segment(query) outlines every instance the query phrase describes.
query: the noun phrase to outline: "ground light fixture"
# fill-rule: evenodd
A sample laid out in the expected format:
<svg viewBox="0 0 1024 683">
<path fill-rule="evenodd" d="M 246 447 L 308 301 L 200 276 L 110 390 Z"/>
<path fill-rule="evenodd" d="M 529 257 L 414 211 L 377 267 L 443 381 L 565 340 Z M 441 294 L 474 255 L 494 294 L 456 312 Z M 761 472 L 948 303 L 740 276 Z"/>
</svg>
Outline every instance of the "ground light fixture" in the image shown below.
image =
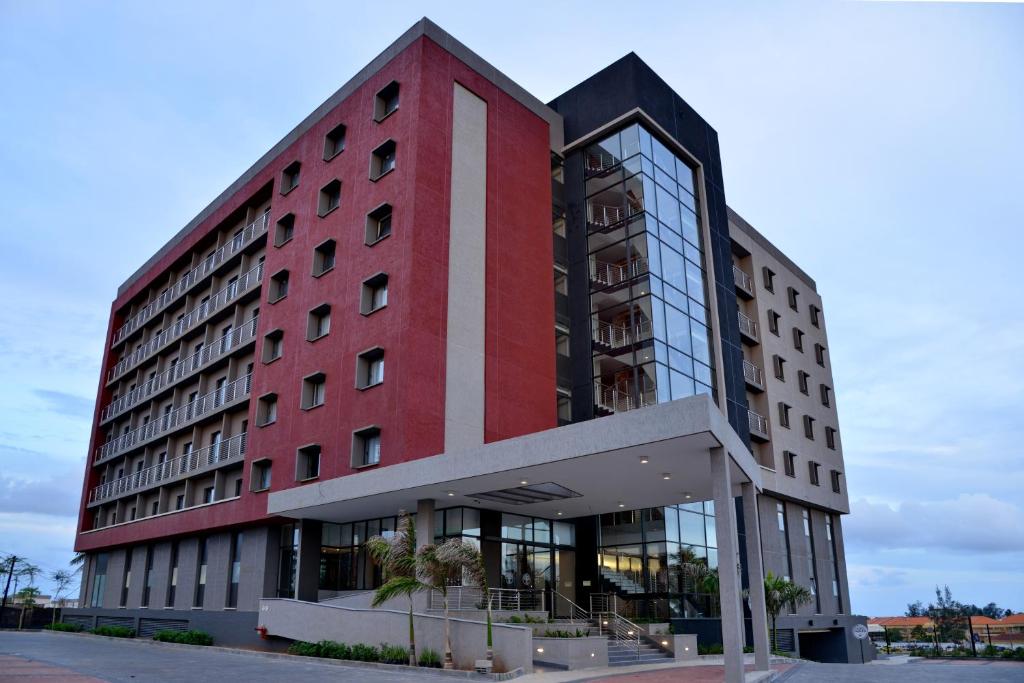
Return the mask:
<svg viewBox="0 0 1024 683">
<path fill-rule="evenodd" d="M 668 641 L 667 640 L 664 640 L 660 642 L 662 646 L 666 646 L 668 645 Z"/>
<path fill-rule="evenodd" d="M 542 647 L 537 647 L 536 650 L 538 653 L 542 653 L 544 652 L 544 648 Z"/>
</svg>

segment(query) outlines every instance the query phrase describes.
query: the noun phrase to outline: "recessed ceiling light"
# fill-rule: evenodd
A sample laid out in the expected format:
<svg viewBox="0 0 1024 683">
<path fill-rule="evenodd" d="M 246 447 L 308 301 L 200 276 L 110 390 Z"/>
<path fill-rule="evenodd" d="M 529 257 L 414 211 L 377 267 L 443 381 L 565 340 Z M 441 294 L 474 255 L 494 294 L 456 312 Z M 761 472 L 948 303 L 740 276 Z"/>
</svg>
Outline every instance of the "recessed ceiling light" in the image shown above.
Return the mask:
<svg viewBox="0 0 1024 683">
<path fill-rule="evenodd" d="M 625 507 L 625 505 L 622 501 L 618 502 L 618 507 L 621 508 Z"/>
<path fill-rule="evenodd" d="M 670 480 L 671 478 L 671 474 L 669 473 L 662 473 L 661 477 L 662 475 L 663 480 Z"/>
<path fill-rule="evenodd" d="M 454 491 L 447 491 L 447 496 L 452 497 L 456 495 Z"/>
<path fill-rule="evenodd" d="M 562 516 L 563 514 L 563 512 L 561 511 L 556 512 L 557 516 Z"/>
<path fill-rule="evenodd" d="M 522 480 L 520 480 L 520 485 L 524 485 L 524 486 L 528 484 L 528 481 L 524 479 Z"/>
<path fill-rule="evenodd" d="M 640 456 L 639 460 L 641 464 L 646 464 L 650 461 L 649 460 L 648 456 Z"/>
<path fill-rule="evenodd" d="M 684 492 L 684 498 L 688 500 L 692 498 L 692 494 L 688 492 Z"/>
</svg>

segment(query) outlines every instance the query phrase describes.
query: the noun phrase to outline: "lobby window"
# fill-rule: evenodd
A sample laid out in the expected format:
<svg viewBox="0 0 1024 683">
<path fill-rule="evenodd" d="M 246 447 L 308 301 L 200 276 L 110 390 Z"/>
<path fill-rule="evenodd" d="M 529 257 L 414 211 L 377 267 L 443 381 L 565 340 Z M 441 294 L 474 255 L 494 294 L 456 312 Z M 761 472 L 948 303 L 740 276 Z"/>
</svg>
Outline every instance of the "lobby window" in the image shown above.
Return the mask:
<svg viewBox="0 0 1024 683">
<path fill-rule="evenodd" d="M 826 441 L 826 445 L 829 449 L 836 450 L 836 430 L 831 427 L 826 427 L 825 430 Z"/>
<path fill-rule="evenodd" d="M 294 237 L 294 233 L 295 217 L 293 213 L 288 213 L 276 222 L 274 237 L 274 247 L 280 247 L 289 241 Z"/>
<path fill-rule="evenodd" d="M 801 370 L 798 373 L 798 383 L 800 392 L 806 395 L 809 395 L 809 374 Z"/>
<path fill-rule="evenodd" d="M 788 287 L 787 290 L 788 300 L 790 308 L 794 310 L 794 311 L 798 311 L 798 307 L 799 305 L 798 301 L 799 293 L 796 289 L 792 287 Z"/>
<path fill-rule="evenodd" d="M 840 472 L 836 470 L 831 470 L 830 474 L 831 476 L 831 484 L 833 492 L 837 493 L 841 493 L 840 476 Z"/>
<path fill-rule="evenodd" d="M 767 291 L 774 293 L 774 280 L 775 272 L 766 266 L 762 268 L 764 287 Z"/>
<path fill-rule="evenodd" d="M 773 355 L 773 365 L 775 377 L 781 381 L 785 381 L 785 359 L 778 355 Z"/>
<path fill-rule="evenodd" d="M 804 415 L 803 418 L 805 437 L 810 440 L 814 440 L 814 425 L 815 419 L 808 415 Z"/>
<path fill-rule="evenodd" d="M 320 372 L 306 377 L 303 380 L 301 403 L 302 409 L 307 410 L 318 407 L 324 404 L 325 398 L 326 377 L 324 373 Z"/>
<path fill-rule="evenodd" d="M 299 184 L 301 164 L 299 161 L 294 161 L 283 170 L 281 180 L 281 195 L 287 194 Z"/>
<path fill-rule="evenodd" d="M 339 124 L 325 135 L 323 160 L 331 160 L 345 149 L 346 135 L 346 126 L 343 124 Z"/>
<path fill-rule="evenodd" d="M 795 477 L 795 466 L 796 454 L 790 451 L 783 451 L 784 463 L 784 471 L 787 476 Z"/>
<path fill-rule="evenodd" d="M 356 387 L 359 389 L 366 389 L 382 383 L 384 378 L 384 350 L 378 347 L 362 352 L 357 359 L 357 370 Z"/>
<path fill-rule="evenodd" d="M 257 425 L 262 427 L 274 423 L 277 419 L 278 397 L 276 393 L 269 393 L 260 397 L 258 400 L 256 420 Z"/>
<path fill-rule="evenodd" d="M 270 488 L 272 479 L 272 468 L 271 461 L 267 459 L 264 459 L 253 462 L 252 464 L 250 489 L 255 492 L 266 490 Z"/>
<path fill-rule="evenodd" d="M 371 154 L 370 167 L 370 180 L 376 180 L 395 169 L 396 161 L 396 143 L 392 140 L 388 140 L 375 149 Z"/>
<path fill-rule="evenodd" d="M 289 284 L 289 272 L 286 270 L 281 270 L 271 276 L 268 297 L 268 303 L 274 303 L 284 298 L 288 294 Z"/>
<path fill-rule="evenodd" d="M 831 405 L 831 390 L 826 384 L 821 384 L 820 386 L 821 402 L 823 406 L 830 407 Z"/>
<path fill-rule="evenodd" d="M 819 463 L 812 461 L 808 462 L 809 471 L 809 475 L 810 483 L 815 486 L 819 486 L 820 484 L 819 471 L 820 473 L 820 467 Z"/>
<path fill-rule="evenodd" d="M 143 588 L 143 592 L 141 600 L 141 607 L 148 607 L 150 602 L 153 578 L 152 574 L 154 558 L 154 547 L 151 545 L 146 547 L 146 555 L 144 569 Z"/>
<path fill-rule="evenodd" d="M 205 592 L 207 576 L 208 558 L 208 537 L 201 537 L 198 543 L 197 578 L 197 582 L 195 592 L 193 606 L 199 608 L 203 607 L 205 596 Z"/>
<path fill-rule="evenodd" d="M 334 268 L 336 264 L 336 243 L 334 239 L 329 239 L 317 246 L 314 250 L 312 273 L 313 277 L 318 277 L 326 273 Z"/>
<path fill-rule="evenodd" d="M 176 589 L 178 580 L 179 560 L 179 541 L 173 541 L 171 548 L 168 589 L 166 597 L 165 606 L 170 608 L 175 605 Z"/>
<path fill-rule="evenodd" d="M 340 206 L 341 196 L 341 181 L 336 179 L 323 186 L 320 191 L 318 205 L 318 216 L 323 217 L 336 209 Z"/>
<path fill-rule="evenodd" d="M 816 342 L 815 347 L 815 356 L 817 364 L 823 367 L 825 366 L 825 354 L 826 348 L 822 345 Z"/>
<path fill-rule="evenodd" d="M 780 336 L 779 327 L 780 314 L 771 309 L 767 310 L 769 331 L 776 336 Z"/>
<path fill-rule="evenodd" d="M 283 330 L 277 329 L 269 332 L 264 336 L 262 352 L 262 362 L 266 364 L 283 357 L 283 340 L 284 334 Z"/>
<path fill-rule="evenodd" d="M 323 304 L 311 310 L 308 315 L 307 328 L 307 341 L 314 341 L 325 336 L 330 332 L 331 312 L 331 307 L 327 304 Z"/>
<path fill-rule="evenodd" d="M 820 328 L 820 319 L 821 309 L 814 305 L 809 305 L 809 315 L 811 324 L 816 328 Z"/>
<path fill-rule="evenodd" d="M 353 432 L 352 455 L 353 468 L 364 467 L 378 464 L 380 460 L 381 448 L 381 431 L 377 426 L 372 426 Z"/>
<path fill-rule="evenodd" d="M 109 557 L 109 553 L 99 553 L 95 556 L 92 589 L 90 597 L 89 605 L 93 607 L 102 607 L 103 594 L 104 594 Z"/>
<path fill-rule="evenodd" d="M 231 608 L 237 608 L 239 581 L 240 583 L 242 545 L 244 537 L 242 532 L 234 532 L 231 538 L 229 572 L 229 583 L 226 607 Z"/>
<path fill-rule="evenodd" d="M 794 348 L 802 353 L 804 350 L 804 333 L 799 328 L 793 327 L 793 338 Z"/>
<path fill-rule="evenodd" d="M 374 120 L 379 122 L 386 118 L 399 109 L 399 97 L 400 87 L 398 81 L 392 81 L 376 94 L 374 105 Z"/>
<path fill-rule="evenodd" d="M 791 406 L 782 402 L 778 403 L 779 411 L 779 420 L 781 427 L 790 428 L 790 418 Z"/>
<path fill-rule="evenodd" d="M 132 547 L 125 550 L 125 562 L 123 580 L 119 604 L 120 607 L 125 607 L 127 603 L 127 598 L 131 583 L 133 551 Z"/>
<path fill-rule="evenodd" d="M 364 315 L 368 315 L 386 306 L 388 302 L 388 275 L 385 273 L 379 273 L 362 282 L 362 289 L 360 307 L 360 312 Z"/>
<path fill-rule="evenodd" d="M 317 443 L 298 449 L 296 463 L 296 479 L 300 481 L 310 480 L 319 477 L 320 468 L 321 448 Z"/>
<path fill-rule="evenodd" d="M 392 206 L 389 204 L 383 204 L 367 214 L 366 223 L 365 245 L 372 245 L 390 235 L 392 226 Z"/>
</svg>

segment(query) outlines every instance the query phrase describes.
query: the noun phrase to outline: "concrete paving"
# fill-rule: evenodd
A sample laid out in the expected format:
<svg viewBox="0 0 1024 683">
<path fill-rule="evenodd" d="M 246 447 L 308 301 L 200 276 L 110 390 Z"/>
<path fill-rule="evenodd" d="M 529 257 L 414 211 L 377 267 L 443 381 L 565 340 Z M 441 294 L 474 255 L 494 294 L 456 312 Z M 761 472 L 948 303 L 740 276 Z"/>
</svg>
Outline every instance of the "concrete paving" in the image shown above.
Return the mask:
<svg viewBox="0 0 1024 683">
<path fill-rule="evenodd" d="M 996 661 L 944 661 L 912 659 L 899 664 L 888 663 L 883 660 L 864 665 L 856 664 L 821 664 L 809 662 L 803 663 L 781 677 L 780 681 L 787 683 L 925 683 L 1024 683 L 1024 663 Z"/>
</svg>

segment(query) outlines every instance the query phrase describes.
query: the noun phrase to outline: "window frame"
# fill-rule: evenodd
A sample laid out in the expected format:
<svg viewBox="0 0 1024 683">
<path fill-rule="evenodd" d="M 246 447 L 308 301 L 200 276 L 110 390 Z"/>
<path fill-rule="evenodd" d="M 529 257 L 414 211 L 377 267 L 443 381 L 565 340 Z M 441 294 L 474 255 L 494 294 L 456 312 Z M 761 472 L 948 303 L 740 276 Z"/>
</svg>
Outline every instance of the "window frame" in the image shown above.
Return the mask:
<svg viewBox="0 0 1024 683">
<path fill-rule="evenodd" d="M 370 162 L 369 177 L 371 181 L 376 182 L 395 171 L 397 167 L 397 144 L 392 138 L 388 138 L 371 151 Z M 385 165 L 390 156 L 391 162 L 389 167 L 385 169 Z"/>
<path fill-rule="evenodd" d="M 283 169 L 281 173 L 281 182 L 280 193 L 283 197 L 288 194 L 298 187 L 301 179 L 301 169 L 302 165 L 300 160 L 294 160 Z"/>
<path fill-rule="evenodd" d="M 361 285 L 360 304 L 360 313 L 364 316 L 368 316 L 387 307 L 389 294 L 389 277 L 387 273 L 382 271 L 375 274 L 364 280 Z M 379 305 L 375 304 L 376 296 L 379 291 L 384 291 L 384 302 Z"/>
<path fill-rule="evenodd" d="M 272 483 L 272 461 L 268 458 L 263 458 L 255 459 L 250 466 L 250 484 L 249 488 L 250 492 L 260 492 L 270 490 Z M 266 485 L 262 486 L 264 479 L 266 480 Z M 266 477 L 261 475 L 266 474 Z"/>
<path fill-rule="evenodd" d="M 352 469 L 362 469 L 375 466 L 380 465 L 382 453 L 382 431 L 379 425 L 373 424 L 357 429 L 352 432 L 352 440 L 351 465 Z M 372 462 L 366 462 L 364 457 L 366 453 L 366 449 L 368 445 L 367 440 L 374 437 L 377 441 L 376 460 Z"/>
<path fill-rule="evenodd" d="M 312 481 L 319 478 L 321 473 L 322 457 L 322 446 L 318 443 L 311 443 L 296 448 L 296 461 L 295 480 L 299 482 L 305 482 Z M 316 470 L 315 474 L 310 475 L 309 459 L 313 456 L 314 449 L 316 460 Z M 299 476 L 304 473 L 307 476 Z"/>
<path fill-rule="evenodd" d="M 375 93 L 374 102 L 373 120 L 379 124 L 397 112 L 400 108 L 401 88 L 400 84 L 397 80 L 393 80 Z M 388 103 L 393 100 L 395 105 L 389 108 Z"/>
<path fill-rule="evenodd" d="M 318 193 L 317 214 L 319 218 L 324 218 L 335 211 L 340 208 L 342 199 L 342 180 L 335 178 L 322 187 Z"/>
<path fill-rule="evenodd" d="M 384 202 L 366 214 L 366 220 L 364 244 L 371 247 L 391 236 L 393 231 L 394 213 L 394 208 L 390 203 Z M 388 218 L 387 232 L 381 236 L 380 232 L 380 223 L 384 218 Z"/>
<path fill-rule="evenodd" d="M 326 402 L 326 373 L 319 371 L 306 376 L 302 378 L 300 401 L 300 408 L 304 411 L 309 411 L 323 406 Z M 320 400 L 316 402 L 318 395 Z"/>
<path fill-rule="evenodd" d="M 314 246 L 311 274 L 315 278 L 319 278 L 334 270 L 337 264 L 337 241 L 331 237 Z"/>
<path fill-rule="evenodd" d="M 323 160 L 330 161 L 345 151 L 346 145 L 347 128 L 344 123 L 340 123 L 325 134 Z"/>
<path fill-rule="evenodd" d="M 307 314 L 307 318 L 306 341 L 311 343 L 330 335 L 332 306 L 325 302 L 309 310 Z M 326 319 L 326 329 L 322 331 L 321 330 Z"/>
<path fill-rule="evenodd" d="M 263 337 L 263 345 L 261 351 L 261 362 L 265 365 L 272 363 L 283 357 L 283 349 L 284 330 L 280 328 L 276 328 L 267 332 Z M 270 356 L 275 350 L 278 351 L 276 355 Z"/>
<path fill-rule="evenodd" d="M 290 242 L 294 238 L 295 224 L 295 213 L 289 212 L 282 216 L 275 224 L 274 247 L 279 248 Z"/>
<path fill-rule="evenodd" d="M 281 269 L 269 277 L 271 286 L 268 289 L 268 304 L 272 305 L 287 297 L 289 293 L 290 283 L 290 272 L 286 269 Z M 283 292 L 281 291 L 283 284 Z"/>
<path fill-rule="evenodd" d="M 385 348 L 377 346 L 365 350 L 357 354 L 356 371 L 356 388 L 361 391 L 364 391 L 380 385 L 384 383 L 384 370 Z M 374 366 L 378 361 L 381 367 L 380 378 L 375 381 L 371 381 L 370 373 Z"/>
<path fill-rule="evenodd" d="M 262 428 L 276 423 L 278 418 L 279 396 L 274 392 L 269 392 L 262 395 L 257 398 L 256 422 L 256 426 Z"/>
</svg>

